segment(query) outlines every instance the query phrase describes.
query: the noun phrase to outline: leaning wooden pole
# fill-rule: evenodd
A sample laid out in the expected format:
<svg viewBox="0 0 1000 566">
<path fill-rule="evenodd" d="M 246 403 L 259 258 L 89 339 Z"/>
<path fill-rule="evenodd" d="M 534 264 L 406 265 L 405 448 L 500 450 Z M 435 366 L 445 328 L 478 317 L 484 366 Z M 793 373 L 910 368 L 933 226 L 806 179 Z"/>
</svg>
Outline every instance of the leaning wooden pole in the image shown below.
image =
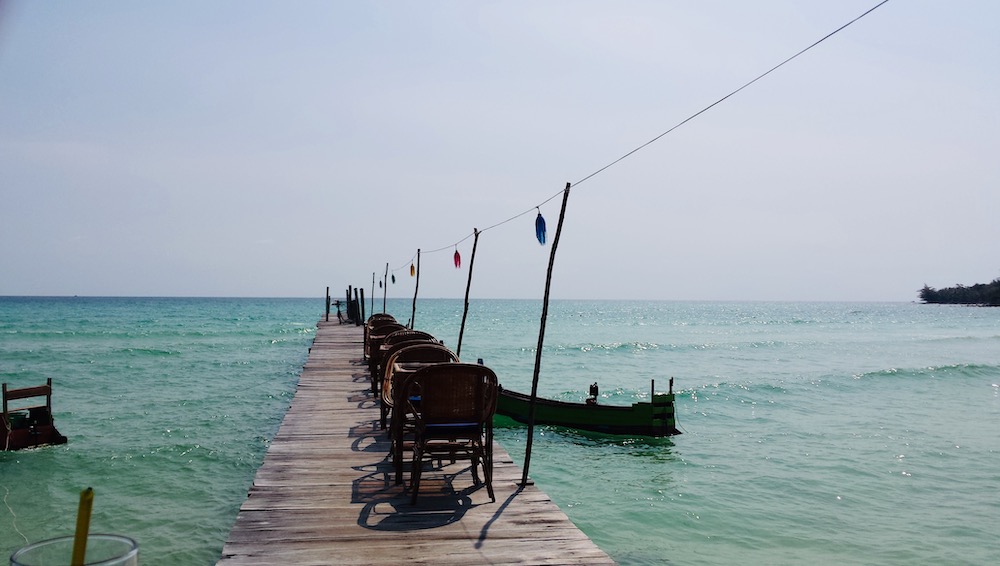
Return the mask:
<svg viewBox="0 0 1000 566">
<path fill-rule="evenodd" d="M 389 263 L 386 263 L 385 272 L 383 280 L 383 313 L 387 312 L 386 311 L 386 299 L 387 295 L 388 279 Z"/>
<path fill-rule="evenodd" d="M 533 438 L 535 411 L 541 359 L 546 325 L 553 268 L 566 210 L 567 203 L 570 191 L 571 183 L 567 183 L 565 188 L 557 227 L 550 254 L 547 273 L 540 326 L 529 406 L 528 427 L 525 457 L 521 486 L 528 485 L 528 478 Z"/>
<path fill-rule="evenodd" d="M 469 266 L 469 270 L 467 286 L 465 294 L 465 298 L 463 314 L 458 339 L 456 351 L 456 356 L 460 358 L 462 342 L 469 306 L 469 298 L 473 273 L 474 262 L 476 254 L 478 239 L 480 232 L 474 227 L 474 241 Z"/>
<path fill-rule="evenodd" d="M 419 287 L 420 269 L 420 256 L 421 252 L 418 248 L 416 259 L 416 268 L 415 275 L 416 279 L 412 307 L 410 323 L 410 329 L 415 329 L 415 315 L 417 296 Z"/>
</svg>

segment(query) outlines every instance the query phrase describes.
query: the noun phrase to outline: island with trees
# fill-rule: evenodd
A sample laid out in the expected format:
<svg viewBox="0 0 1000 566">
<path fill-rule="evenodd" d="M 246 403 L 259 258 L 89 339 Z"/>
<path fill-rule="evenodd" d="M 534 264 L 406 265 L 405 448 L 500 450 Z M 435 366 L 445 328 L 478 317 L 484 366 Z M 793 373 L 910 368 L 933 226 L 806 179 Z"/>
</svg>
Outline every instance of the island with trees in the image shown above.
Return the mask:
<svg viewBox="0 0 1000 566">
<path fill-rule="evenodd" d="M 924 303 L 943 304 L 958 304 L 988 306 L 1000 306 L 1000 277 L 988 284 L 978 284 L 971 286 L 958 285 L 955 287 L 945 288 L 938 290 L 925 285 L 919 292 L 919 297 Z"/>
</svg>

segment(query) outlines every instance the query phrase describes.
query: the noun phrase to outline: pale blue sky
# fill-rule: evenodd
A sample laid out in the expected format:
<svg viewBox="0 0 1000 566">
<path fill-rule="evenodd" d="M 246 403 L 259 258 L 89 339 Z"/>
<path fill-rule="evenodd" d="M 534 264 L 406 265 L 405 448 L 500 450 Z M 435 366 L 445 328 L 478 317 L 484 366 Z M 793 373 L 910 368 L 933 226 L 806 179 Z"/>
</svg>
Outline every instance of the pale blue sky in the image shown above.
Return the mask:
<svg viewBox="0 0 1000 566">
<path fill-rule="evenodd" d="M 454 242 L 525 211 L 530 213 L 481 235 L 473 285 L 474 297 L 541 298 L 549 250 L 534 241 L 534 206 L 666 130 L 869 9 L 878 0 L 431 2 L 214 2 L 0 1 L 0 294 L 270 296 L 321 296 L 328 284 L 338 293 L 349 284 L 371 286 L 372 273 L 399 268 L 389 296 L 413 296 L 408 266 L 417 248 L 446 250 L 422 256 L 421 297 L 462 297 L 472 240 L 462 241 L 463 270 L 453 267 Z M 1000 158 L 1000 2 L 892 0 L 811 51 L 641 151 L 573 189 L 555 268 L 554 297 L 726 300 L 915 300 L 919 287 L 987 282 L 1000 276 Z M 553 238 L 561 199 L 541 206 Z"/>
</svg>

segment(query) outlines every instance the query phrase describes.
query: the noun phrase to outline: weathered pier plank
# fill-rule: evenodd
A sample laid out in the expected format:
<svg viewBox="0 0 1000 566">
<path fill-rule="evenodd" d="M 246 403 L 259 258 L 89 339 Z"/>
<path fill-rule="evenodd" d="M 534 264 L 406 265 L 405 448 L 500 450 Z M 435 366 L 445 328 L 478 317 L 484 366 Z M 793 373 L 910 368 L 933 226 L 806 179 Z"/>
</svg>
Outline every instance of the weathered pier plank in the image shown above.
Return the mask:
<svg viewBox="0 0 1000 566">
<path fill-rule="evenodd" d="M 387 434 L 379 428 L 379 406 L 371 394 L 366 364 L 362 359 L 362 331 L 359 327 L 321 322 L 289 411 L 267 453 L 222 552 L 220 565 L 297 564 L 614 564 L 612 560 L 567 519 L 566 515 L 536 486 L 520 487 L 521 470 L 498 444 L 494 444 L 494 488 L 497 500 L 492 503 L 484 487 L 474 485 L 468 462 L 446 463 L 424 473 L 417 505 L 412 505 L 403 485 L 395 485 Z"/>
</svg>

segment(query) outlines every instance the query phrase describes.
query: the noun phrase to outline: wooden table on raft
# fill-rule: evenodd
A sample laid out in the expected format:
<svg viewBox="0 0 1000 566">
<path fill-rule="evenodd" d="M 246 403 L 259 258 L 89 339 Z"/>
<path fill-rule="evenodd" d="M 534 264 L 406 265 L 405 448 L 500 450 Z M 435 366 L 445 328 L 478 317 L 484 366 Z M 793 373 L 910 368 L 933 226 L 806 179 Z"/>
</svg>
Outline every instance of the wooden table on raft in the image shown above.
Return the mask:
<svg viewBox="0 0 1000 566">
<path fill-rule="evenodd" d="M 223 565 L 300 564 L 458 564 L 613 564 L 612 560 L 580 531 L 537 485 L 519 486 L 521 470 L 501 447 L 494 443 L 494 486 L 497 502 L 491 503 L 485 488 L 475 489 L 463 476 L 452 486 L 449 477 L 469 473 L 467 461 L 422 480 L 420 497 L 416 506 L 393 479 L 387 431 L 380 430 L 378 404 L 371 394 L 368 370 L 362 358 L 362 328 L 321 322 L 290 407 L 242 505 L 218 563 Z"/>
</svg>

